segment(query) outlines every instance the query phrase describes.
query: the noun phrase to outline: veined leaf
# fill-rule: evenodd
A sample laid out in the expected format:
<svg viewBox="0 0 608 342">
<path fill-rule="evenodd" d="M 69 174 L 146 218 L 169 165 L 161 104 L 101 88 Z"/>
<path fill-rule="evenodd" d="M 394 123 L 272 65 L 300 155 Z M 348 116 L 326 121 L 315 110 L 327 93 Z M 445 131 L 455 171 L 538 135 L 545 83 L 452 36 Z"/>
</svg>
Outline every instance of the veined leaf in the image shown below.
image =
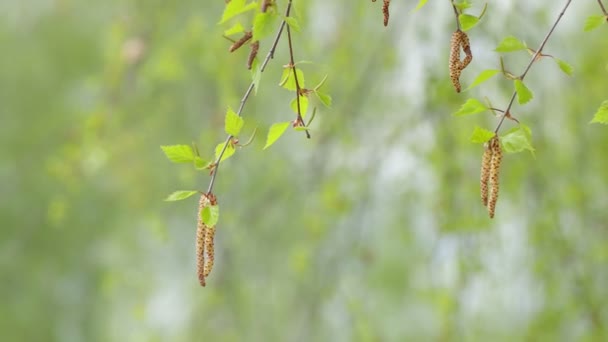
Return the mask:
<svg viewBox="0 0 608 342">
<path fill-rule="evenodd" d="M 276 123 L 271 126 L 268 133 L 266 144 L 263 149 L 266 149 L 275 143 L 284 133 L 291 123 L 292 122 L 279 122 L 281 123 Z"/>
<path fill-rule="evenodd" d="M 197 193 L 199 192 L 197 191 L 186 190 L 182 190 L 180 191 L 176 191 L 171 194 L 165 198 L 165 201 L 177 201 L 182 200 L 188 198 Z"/>
<path fill-rule="evenodd" d="M 235 34 L 242 33 L 244 32 L 244 28 L 240 23 L 236 23 L 230 28 L 224 31 L 224 35 L 227 36 L 229 36 Z"/>
<path fill-rule="evenodd" d="M 314 91 L 316 95 L 323 104 L 324 105 L 329 108 L 330 108 L 332 103 L 332 99 L 330 95 L 318 91 Z"/>
<path fill-rule="evenodd" d="M 455 116 L 461 116 L 474 114 L 482 112 L 486 110 L 487 108 L 483 103 L 476 99 L 472 98 L 470 98 L 464 103 L 458 111 L 453 114 Z"/>
<path fill-rule="evenodd" d="M 201 212 L 201 217 L 202 221 L 206 226 L 211 227 L 215 227 L 217 223 L 219 220 L 219 205 L 209 205 L 204 208 Z"/>
<path fill-rule="evenodd" d="M 593 16 L 589 16 L 586 20 L 583 28 L 585 32 L 593 30 L 597 28 L 606 22 L 607 18 L 603 15 L 591 15 Z"/>
<path fill-rule="evenodd" d="M 300 32 L 301 30 L 299 23 L 296 18 L 292 17 L 287 17 L 286 16 L 285 21 L 289 26 L 292 29 L 297 32 Z"/>
<path fill-rule="evenodd" d="M 497 52 L 510 52 L 527 49 L 527 46 L 521 41 L 515 37 L 513 36 L 506 36 L 497 47 L 495 50 Z"/>
<path fill-rule="evenodd" d="M 491 131 L 482 128 L 476 125 L 470 139 L 472 143 L 482 144 L 488 141 L 494 137 L 495 133 Z"/>
<path fill-rule="evenodd" d="M 307 96 L 300 95 L 299 97 L 300 101 L 300 113 L 302 117 L 303 118 L 304 118 L 307 112 L 308 105 L 309 101 Z M 293 111 L 297 114 L 298 112 L 297 106 L 297 102 L 296 98 L 294 98 L 291 103 L 290 105 Z"/>
<path fill-rule="evenodd" d="M 461 28 L 463 31 L 467 31 L 475 26 L 476 26 L 479 21 L 479 18 L 475 16 L 467 14 L 460 14 L 458 19 L 459 19 L 460 24 Z"/>
<path fill-rule="evenodd" d="M 225 132 L 230 135 L 234 136 L 238 136 L 244 124 L 243 118 L 239 116 L 230 108 L 229 108 L 226 114 L 225 119 Z"/>
<path fill-rule="evenodd" d="M 274 28 L 273 24 L 274 22 L 274 18 L 276 18 L 276 14 L 269 12 L 259 13 L 255 15 L 253 26 L 253 34 L 252 41 L 258 41 L 268 36 L 273 32 Z"/>
<path fill-rule="evenodd" d="M 246 5 L 246 0 L 232 0 L 226 4 L 222 17 L 219 24 L 222 24 L 235 17 L 240 14 L 244 13 L 248 11 L 258 9 L 258 2 L 254 1 Z"/>
<path fill-rule="evenodd" d="M 292 91 L 296 91 L 296 85 L 294 77 L 293 69 L 288 67 L 283 70 L 283 76 L 280 85 L 286 89 Z M 296 73 L 298 80 L 298 84 L 301 89 L 305 88 L 304 83 L 304 75 L 302 70 L 296 67 Z"/>
<path fill-rule="evenodd" d="M 518 101 L 519 104 L 524 104 L 528 102 L 533 98 L 533 94 L 521 80 L 514 80 L 514 86 L 517 93 Z"/>
<path fill-rule="evenodd" d="M 165 146 L 161 146 L 161 148 L 169 160 L 175 163 L 188 163 L 194 161 L 194 153 L 191 146 L 187 145 L 169 145 Z"/>
<path fill-rule="evenodd" d="M 235 147 L 230 143 L 228 143 L 224 152 L 221 158 L 220 162 L 225 160 L 231 157 L 235 152 Z M 225 143 L 221 143 L 216 146 L 215 153 L 215 160 L 217 161 L 221 153 L 224 148 Z"/>
<path fill-rule="evenodd" d="M 469 86 L 469 87 L 465 89 L 465 91 L 470 89 L 488 80 L 495 75 L 501 72 L 500 70 L 489 69 L 481 72 Z"/>
<path fill-rule="evenodd" d="M 572 76 L 574 71 L 572 66 L 566 62 L 560 59 L 556 58 L 554 58 L 555 61 L 558 65 L 561 70 L 569 76 Z"/>
<path fill-rule="evenodd" d="M 604 101 L 603 102 L 594 115 L 593 120 L 592 118 L 591 123 L 595 123 L 608 124 L 608 100 Z"/>
<path fill-rule="evenodd" d="M 532 145 L 531 138 L 531 132 L 529 128 L 522 124 L 517 127 L 515 127 L 505 133 L 500 139 L 504 149 L 508 153 L 518 153 L 527 150 L 534 154 L 535 150 Z"/>
</svg>

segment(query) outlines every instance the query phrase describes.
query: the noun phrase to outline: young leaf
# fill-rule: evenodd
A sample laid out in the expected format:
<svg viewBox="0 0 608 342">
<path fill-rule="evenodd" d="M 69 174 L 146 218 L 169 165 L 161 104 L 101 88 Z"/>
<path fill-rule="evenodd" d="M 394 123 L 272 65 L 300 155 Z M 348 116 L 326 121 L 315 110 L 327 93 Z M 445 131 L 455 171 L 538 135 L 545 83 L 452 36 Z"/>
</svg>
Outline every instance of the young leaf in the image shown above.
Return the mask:
<svg viewBox="0 0 608 342">
<path fill-rule="evenodd" d="M 293 76 L 293 70 L 290 68 L 285 68 L 283 73 L 284 79 L 284 80 L 281 85 L 286 89 L 292 91 L 296 91 L 296 85 L 295 80 Z M 304 75 L 302 70 L 298 68 L 297 70 L 296 68 L 296 73 L 298 80 L 298 84 L 300 88 L 304 88 Z M 287 76 L 285 72 L 285 71 L 287 71 Z"/>
<path fill-rule="evenodd" d="M 222 24 L 229 20 L 238 15 L 246 12 L 250 10 L 254 10 L 258 8 L 258 5 L 256 1 L 246 4 L 246 0 L 232 0 L 226 4 L 222 17 L 219 24 Z"/>
<path fill-rule="evenodd" d="M 195 156 L 194 159 L 194 165 L 195 169 L 200 170 L 207 169 L 210 163 L 209 162 L 204 160 L 198 156 Z"/>
<path fill-rule="evenodd" d="M 561 70 L 569 76 L 572 76 L 574 71 L 572 66 L 566 62 L 560 59 L 556 58 L 554 58 L 555 61 L 558 65 Z"/>
<path fill-rule="evenodd" d="M 460 14 L 459 17 L 460 24 L 463 31 L 467 31 L 475 26 L 479 22 L 479 18 L 475 16 L 467 14 Z"/>
<path fill-rule="evenodd" d="M 499 52 L 510 52 L 527 49 L 527 46 L 522 42 L 515 37 L 513 36 L 506 36 L 508 37 L 504 38 L 494 51 Z"/>
<path fill-rule="evenodd" d="M 604 101 L 603 102 L 594 115 L 594 116 L 590 123 L 595 123 L 608 124 L 608 100 Z"/>
<path fill-rule="evenodd" d="M 234 136 L 238 136 L 244 124 L 243 118 L 239 116 L 229 107 L 225 117 L 225 132 L 230 135 Z"/>
<path fill-rule="evenodd" d="M 228 143 L 221 158 L 220 162 L 225 160 L 231 157 L 235 152 L 235 148 L 232 143 Z M 221 143 L 216 146 L 215 153 L 215 160 L 219 160 L 218 159 L 221 153 L 224 148 L 225 143 Z"/>
<path fill-rule="evenodd" d="M 188 198 L 197 193 L 199 192 L 197 191 L 187 191 L 181 190 L 183 191 L 176 191 L 171 194 L 165 198 L 165 201 L 177 201 L 182 200 Z"/>
<path fill-rule="evenodd" d="M 428 0 L 419 0 L 419 1 L 415 9 L 414 9 L 415 11 L 418 10 L 424 6 Z"/>
<path fill-rule="evenodd" d="M 500 139 L 504 149 L 508 153 L 518 153 L 527 150 L 534 154 L 535 149 L 533 147 L 531 141 L 531 133 L 530 129 L 526 126 L 522 124 L 522 125 L 513 128 L 505 133 Z"/>
<path fill-rule="evenodd" d="M 194 154 L 191 146 L 187 145 L 170 145 L 166 146 L 161 146 L 161 148 L 169 160 L 175 163 L 188 163 L 194 161 Z"/>
<path fill-rule="evenodd" d="M 603 15 L 592 15 L 587 18 L 584 25 L 584 31 L 587 32 L 595 29 L 602 25 L 607 20 L 605 16 Z"/>
<path fill-rule="evenodd" d="M 271 126 L 268 133 L 266 144 L 263 149 L 266 149 L 276 142 L 284 133 L 291 123 L 292 122 L 279 122 L 281 123 L 276 123 Z"/>
<path fill-rule="evenodd" d="M 332 99 L 331 96 L 321 92 L 317 91 L 315 91 L 315 93 L 316 95 L 323 104 L 324 105 L 329 108 L 330 108 L 332 103 Z"/>
<path fill-rule="evenodd" d="M 495 133 L 491 131 L 482 128 L 476 125 L 470 139 L 472 143 L 482 144 L 488 141 L 494 137 Z"/>
<path fill-rule="evenodd" d="M 303 96 L 301 95 L 299 96 L 300 102 L 300 113 L 303 118 L 304 118 L 307 112 L 308 105 L 309 101 L 307 96 Z M 298 112 L 297 105 L 297 101 L 294 97 L 290 105 L 292 109 L 296 115 Z"/>
<path fill-rule="evenodd" d="M 219 205 L 209 205 L 204 208 L 201 212 L 201 217 L 202 221 L 206 226 L 211 227 L 215 227 L 217 223 L 219 220 Z"/>
<path fill-rule="evenodd" d="M 517 93 L 518 99 L 518 103 L 520 104 L 524 104 L 528 102 L 533 98 L 533 94 L 525 85 L 521 80 L 520 80 L 515 79 L 514 82 L 515 89 Z"/>
<path fill-rule="evenodd" d="M 253 26 L 253 34 L 252 41 L 258 41 L 268 36 L 273 32 L 274 28 L 273 24 L 274 20 L 273 19 L 277 16 L 271 12 L 265 12 L 263 13 L 259 13 L 255 15 Z"/>
<path fill-rule="evenodd" d="M 300 32 L 301 30 L 299 23 L 294 17 L 287 17 L 286 16 L 285 21 L 290 27 L 292 29 L 297 32 Z"/>
<path fill-rule="evenodd" d="M 481 72 L 469 86 L 469 87 L 465 89 L 465 91 L 470 89 L 488 80 L 495 75 L 501 72 L 500 70 L 489 69 Z"/>
<path fill-rule="evenodd" d="M 458 111 L 453 114 L 455 116 L 461 116 L 474 114 L 482 112 L 486 110 L 487 108 L 483 103 L 476 99 L 472 98 L 470 98 L 464 103 Z"/>
<path fill-rule="evenodd" d="M 244 28 L 240 23 L 236 23 L 230 28 L 224 31 L 224 35 L 227 36 L 229 36 L 235 34 L 242 33 L 244 32 Z"/>
</svg>

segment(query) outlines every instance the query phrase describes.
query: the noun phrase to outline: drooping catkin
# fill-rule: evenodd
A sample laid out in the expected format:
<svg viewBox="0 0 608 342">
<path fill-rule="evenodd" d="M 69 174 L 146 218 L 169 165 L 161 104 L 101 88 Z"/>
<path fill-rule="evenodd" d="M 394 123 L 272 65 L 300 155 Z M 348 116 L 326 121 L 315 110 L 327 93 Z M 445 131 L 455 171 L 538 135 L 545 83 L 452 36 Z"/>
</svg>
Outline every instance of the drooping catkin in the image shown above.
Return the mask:
<svg viewBox="0 0 608 342">
<path fill-rule="evenodd" d="M 472 60 L 472 54 L 468 37 L 464 31 L 456 30 L 453 34 L 450 43 L 450 52 L 449 63 L 450 79 L 457 93 L 461 91 L 461 87 L 459 79 L 462 71 L 467 67 Z M 465 56 L 464 60 L 460 60 L 461 49 L 465 52 Z"/>
<path fill-rule="evenodd" d="M 234 52 L 252 38 L 252 31 L 246 31 L 241 38 L 232 44 L 229 49 L 229 52 Z"/>
<path fill-rule="evenodd" d="M 256 41 L 252 43 L 250 47 L 250 53 L 248 57 L 247 63 L 247 67 L 250 71 L 251 70 L 253 63 L 258 53 L 259 47 L 259 41 Z"/>
<path fill-rule="evenodd" d="M 384 0 L 383 3 L 382 11 L 384 16 L 384 26 L 386 27 L 388 24 L 390 14 L 389 12 L 390 0 Z"/>
<path fill-rule="evenodd" d="M 492 149 L 489 142 L 484 147 L 484 152 L 482 157 L 481 168 L 480 183 L 481 199 L 484 206 L 488 206 L 488 182 L 490 174 L 490 167 L 492 155 Z"/>
<path fill-rule="evenodd" d="M 495 136 L 491 141 L 492 155 L 490 165 L 490 179 L 489 177 L 490 191 L 488 205 L 488 209 L 489 217 L 493 218 L 495 214 L 496 205 L 498 198 L 500 185 L 499 180 L 500 169 L 502 158 L 502 151 L 500 143 L 498 136 Z"/>
<path fill-rule="evenodd" d="M 205 276 L 204 272 L 205 258 L 205 251 L 204 253 L 205 246 L 204 242 L 205 242 L 206 227 L 202 221 L 202 217 L 201 214 L 204 208 L 208 205 L 209 201 L 205 194 L 202 194 L 199 200 L 199 203 L 197 215 L 196 247 L 197 265 L 197 273 L 200 285 L 205 286 Z"/>
<path fill-rule="evenodd" d="M 214 245 L 215 227 L 209 227 L 205 226 L 205 236 L 204 242 L 206 258 L 205 259 L 203 274 L 206 279 L 209 275 L 212 270 L 214 263 Z"/>
</svg>

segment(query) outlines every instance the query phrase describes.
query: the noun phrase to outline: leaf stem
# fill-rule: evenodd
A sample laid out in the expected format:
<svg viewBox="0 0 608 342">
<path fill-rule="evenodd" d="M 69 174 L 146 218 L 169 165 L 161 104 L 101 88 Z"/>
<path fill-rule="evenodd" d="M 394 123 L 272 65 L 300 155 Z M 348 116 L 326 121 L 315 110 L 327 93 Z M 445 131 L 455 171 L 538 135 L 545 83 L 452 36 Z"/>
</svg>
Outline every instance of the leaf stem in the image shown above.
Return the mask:
<svg viewBox="0 0 608 342">
<path fill-rule="evenodd" d="M 295 78 L 296 93 L 297 115 L 296 122 L 298 126 L 305 126 L 302 116 L 301 111 L 300 98 L 301 90 L 298 79 L 294 57 L 292 40 L 291 35 L 291 30 L 289 25 L 287 25 L 287 33 L 289 50 L 290 58 L 290 63 L 289 65 L 293 72 L 294 80 Z M 310 133 L 306 130 L 306 136 L 309 140 L 311 138 Z"/>
</svg>

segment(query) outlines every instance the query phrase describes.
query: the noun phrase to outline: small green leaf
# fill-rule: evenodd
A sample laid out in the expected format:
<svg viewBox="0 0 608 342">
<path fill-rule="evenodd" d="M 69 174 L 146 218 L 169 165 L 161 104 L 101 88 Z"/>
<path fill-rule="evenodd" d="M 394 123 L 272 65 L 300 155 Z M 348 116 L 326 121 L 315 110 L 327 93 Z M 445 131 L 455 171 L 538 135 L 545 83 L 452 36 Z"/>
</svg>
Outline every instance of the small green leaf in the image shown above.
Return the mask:
<svg viewBox="0 0 608 342">
<path fill-rule="evenodd" d="M 485 82 L 495 75 L 501 72 L 500 70 L 489 69 L 481 72 L 469 86 L 469 87 L 465 89 L 465 91 L 470 89 L 484 82 Z"/>
<path fill-rule="evenodd" d="M 515 91 L 517 92 L 518 99 L 518 103 L 520 104 L 524 104 L 528 102 L 533 98 L 533 94 L 521 80 L 514 80 Z"/>
<path fill-rule="evenodd" d="M 228 143 L 224 152 L 221 158 L 220 162 L 225 160 L 231 157 L 235 152 L 235 147 L 230 143 Z M 224 148 L 225 143 L 221 143 L 216 146 L 215 153 L 215 160 L 217 161 L 221 153 Z"/>
<path fill-rule="evenodd" d="M 595 29 L 602 25 L 602 24 L 606 22 L 607 18 L 603 15 L 592 15 L 587 18 L 584 25 L 584 31 L 587 32 Z"/>
<path fill-rule="evenodd" d="M 281 123 L 276 123 L 271 126 L 268 133 L 266 144 L 263 149 L 266 149 L 275 143 L 284 133 L 291 123 L 292 122 L 279 122 Z"/>
<path fill-rule="evenodd" d="M 521 41 L 515 37 L 513 36 L 506 36 L 508 37 L 504 38 L 494 51 L 499 52 L 510 52 L 527 49 L 527 46 Z"/>
<path fill-rule="evenodd" d="M 258 5 L 256 1 L 246 4 L 246 0 L 232 0 L 226 4 L 222 17 L 219 24 L 222 24 L 235 17 L 240 14 L 244 13 L 248 11 L 257 9 Z"/>
<path fill-rule="evenodd" d="M 197 191 L 187 191 L 184 190 L 180 191 L 176 191 L 171 194 L 165 198 L 165 201 L 177 201 L 182 200 L 188 198 L 197 193 L 199 192 Z"/>
<path fill-rule="evenodd" d="M 169 160 L 175 163 L 188 163 L 194 161 L 194 154 L 191 146 L 187 145 L 169 145 L 165 146 L 161 146 L 161 148 Z"/>
<path fill-rule="evenodd" d="M 594 115 L 594 116 L 590 123 L 595 123 L 608 124 L 608 100 L 604 101 L 603 102 Z"/>
<path fill-rule="evenodd" d="M 195 156 L 194 159 L 194 165 L 195 169 L 200 170 L 207 169 L 210 163 L 210 162 L 204 160 L 200 157 L 199 156 Z"/>
<path fill-rule="evenodd" d="M 224 31 L 224 35 L 227 36 L 228 36 L 244 32 L 244 28 L 240 23 L 236 23 L 230 28 Z"/>
<path fill-rule="evenodd" d="M 531 140 L 531 132 L 529 128 L 522 124 L 517 127 L 515 127 L 506 132 L 500 139 L 505 152 L 510 153 L 518 153 L 527 150 L 534 154 L 535 150 L 532 145 Z"/>
<path fill-rule="evenodd" d="M 471 7 L 471 3 L 469 1 L 463 0 L 464 1 L 453 2 L 453 5 L 461 12 Z"/>
<path fill-rule="evenodd" d="M 482 112 L 486 110 L 487 108 L 483 103 L 476 99 L 472 98 L 470 98 L 464 103 L 458 111 L 453 114 L 455 116 L 461 116 L 474 114 Z"/>
<path fill-rule="evenodd" d="M 475 16 L 467 14 L 460 14 L 459 17 L 460 24 L 463 31 L 467 31 L 475 26 L 476 26 L 479 21 L 479 18 Z"/>
<path fill-rule="evenodd" d="M 301 30 L 299 23 L 296 18 L 292 17 L 287 17 L 286 16 L 285 21 L 289 26 L 292 29 L 297 32 L 300 32 Z"/>
<path fill-rule="evenodd" d="M 307 96 L 303 96 L 301 95 L 299 96 L 300 102 L 300 113 L 303 118 L 304 118 L 307 112 L 308 105 L 309 101 Z M 294 98 L 291 103 L 290 105 L 293 111 L 297 114 L 298 112 L 297 106 L 297 102 L 296 98 Z"/>
<path fill-rule="evenodd" d="M 259 12 L 261 13 L 256 14 L 254 19 L 253 28 L 253 34 L 252 41 L 259 41 L 273 33 L 274 27 L 274 18 L 276 18 L 276 14 L 269 12 L 263 12 L 265 13 Z"/>
<path fill-rule="evenodd" d="M 491 131 L 482 128 L 476 125 L 470 139 L 472 143 L 482 144 L 488 141 L 494 137 L 495 133 Z"/>
<path fill-rule="evenodd" d="M 330 95 L 317 91 L 315 91 L 316 96 L 317 96 L 323 105 L 324 105 L 329 108 L 331 107 L 332 103 L 332 99 Z"/>
<path fill-rule="evenodd" d="M 243 118 L 238 115 L 229 107 L 225 117 L 225 132 L 230 135 L 234 136 L 238 136 L 244 124 Z"/>
<path fill-rule="evenodd" d="M 296 89 L 296 85 L 295 80 L 293 76 L 293 69 L 288 67 L 284 69 L 283 76 L 283 80 L 281 83 L 282 87 L 286 89 L 291 91 L 295 91 Z M 305 88 L 304 83 L 304 75 L 302 70 L 296 68 L 296 73 L 298 81 L 298 84 L 301 89 Z"/>
<path fill-rule="evenodd" d="M 209 227 L 215 227 L 217 223 L 219 220 L 219 205 L 211 205 L 204 207 L 202 211 L 201 212 L 201 217 L 203 224 L 204 224 Z"/>
<path fill-rule="evenodd" d="M 569 76 L 572 76 L 574 71 L 572 66 L 566 62 L 560 59 L 556 58 L 554 58 L 555 61 L 558 65 L 561 70 Z"/>
<path fill-rule="evenodd" d="M 420 9 L 425 5 L 428 0 L 419 0 L 419 1 L 415 9 L 413 10 L 416 11 Z"/>
</svg>

